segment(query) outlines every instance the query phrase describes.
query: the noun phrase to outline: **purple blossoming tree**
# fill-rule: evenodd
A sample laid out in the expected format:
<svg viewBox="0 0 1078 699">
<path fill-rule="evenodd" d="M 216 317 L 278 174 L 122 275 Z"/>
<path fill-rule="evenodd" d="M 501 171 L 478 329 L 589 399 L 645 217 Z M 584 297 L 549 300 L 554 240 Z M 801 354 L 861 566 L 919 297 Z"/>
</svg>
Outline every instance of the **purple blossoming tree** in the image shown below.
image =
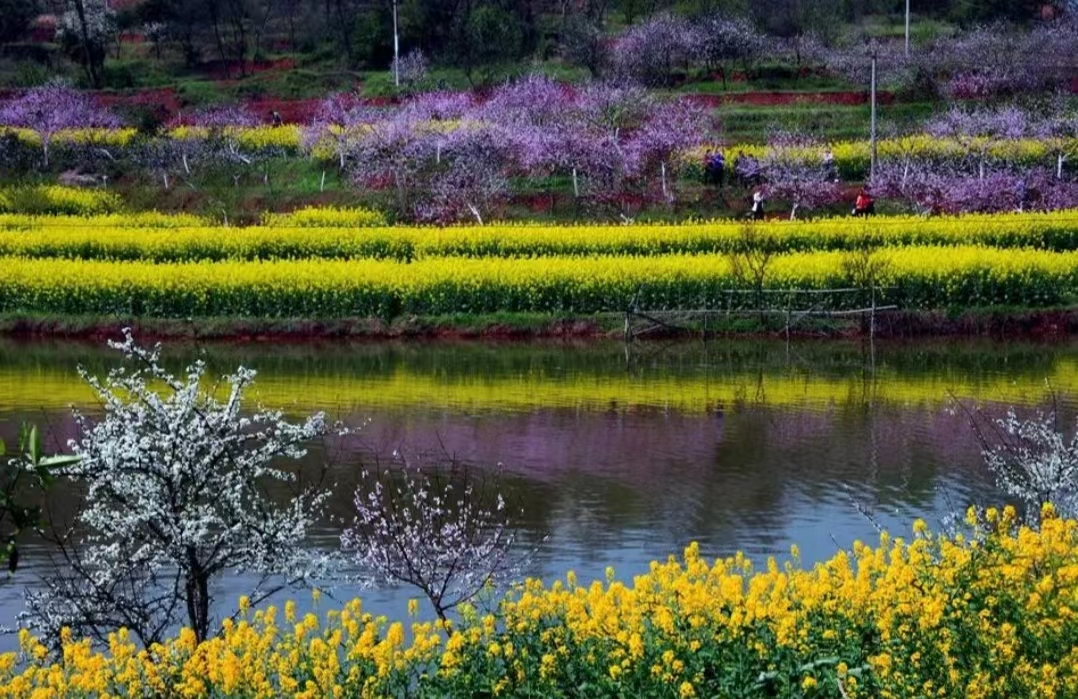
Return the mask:
<svg viewBox="0 0 1078 699">
<path fill-rule="evenodd" d="M 472 95 L 466 92 L 437 91 L 419 94 L 409 100 L 403 105 L 402 113 L 409 118 L 417 120 L 423 120 L 444 121 L 461 119 L 470 114 L 476 105 Z"/>
<path fill-rule="evenodd" d="M 355 96 L 345 93 L 336 93 L 323 100 L 316 110 L 311 124 L 304 129 L 301 138 L 301 145 L 308 151 L 313 152 L 316 148 L 327 147 L 331 148 L 338 162 L 339 170 L 343 172 L 349 154 L 357 137 L 356 130 L 358 126 L 371 120 L 370 110 L 361 104 Z"/>
<path fill-rule="evenodd" d="M 696 28 L 694 55 L 701 56 L 708 70 L 718 70 L 725 90 L 727 86 L 727 67 L 732 63 L 739 61 L 747 63 L 757 57 L 764 49 L 765 39 L 745 17 L 732 17 L 719 13 L 714 13 L 703 18 Z"/>
<path fill-rule="evenodd" d="M 121 123 L 119 118 L 97 105 L 86 94 L 65 86 L 54 84 L 33 88 L 9 100 L 0 107 L 0 125 L 29 129 L 35 131 L 41 139 L 45 167 L 49 166 L 51 146 L 56 136 L 60 131 L 71 129 L 119 127 Z"/>
<path fill-rule="evenodd" d="M 634 26 L 617 39 L 613 47 L 612 61 L 615 74 L 622 79 L 634 81 L 649 86 L 665 86 L 673 83 L 676 70 L 686 70 L 697 53 L 699 42 L 699 31 L 687 19 L 669 14 L 663 14 L 654 17 L 645 22 Z"/>
<path fill-rule="evenodd" d="M 428 144 L 432 137 L 440 140 L 440 161 L 431 166 L 428 160 L 428 176 L 425 200 L 417 202 L 416 219 L 441 223 L 460 220 L 470 216 L 481 226 L 493 207 L 508 195 L 509 183 L 506 173 L 512 168 L 513 154 L 509 140 L 502 135 L 496 126 L 465 126 L 442 136 L 438 134 L 425 137 Z"/>
<path fill-rule="evenodd" d="M 715 130 L 711 116 L 708 110 L 688 100 L 660 104 L 652 111 L 638 129 L 631 134 L 626 149 L 629 155 L 629 171 L 637 176 L 653 180 L 657 178 L 661 184 L 661 191 L 664 199 L 671 198 L 669 183 L 677 172 L 678 155 L 687 150 L 713 141 Z"/>
<path fill-rule="evenodd" d="M 760 165 L 760 175 L 766 182 L 764 190 L 768 198 L 785 200 L 791 203 L 790 219 L 794 220 L 799 210 L 816 208 L 837 202 L 841 199 L 843 192 L 841 185 L 828 176 L 818 144 L 815 140 L 802 134 L 787 132 L 773 132 L 768 139 L 769 148 Z"/>
<path fill-rule="evenodd" d="M 426 57 L 421 50 L 416 49 L 401 57 L 393 60 L 390 69 L 390 75 L 394 78 L 399 78 L 400 84 L 407 89 L 415 89 L 427 76 L 428 64 Z"/>
<path fill-rule="evenodd" d="M 998 170 L 990 172 L 983 176 L 972 174 L 955 165 L 917 162 L 911 166 L 884 164 L 878 172 L 874 186 L 878 195 L 906 201 L 931 214 L 955 214 L 972 212 L 1047 211 L 1078 207 L 1078 183 L 1057 178 L 1052 170 L 1045 168 Z"/>
</svg>

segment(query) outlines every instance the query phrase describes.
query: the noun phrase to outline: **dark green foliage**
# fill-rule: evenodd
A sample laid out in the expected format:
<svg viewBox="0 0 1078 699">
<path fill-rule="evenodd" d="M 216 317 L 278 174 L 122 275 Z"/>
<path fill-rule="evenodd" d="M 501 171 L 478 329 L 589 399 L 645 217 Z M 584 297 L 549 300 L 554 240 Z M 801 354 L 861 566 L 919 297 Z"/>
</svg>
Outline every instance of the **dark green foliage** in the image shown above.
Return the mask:
<svg viewBox="0 0 1078 699">
<path fill-rule="evenodd" d="M 564 58 L 573 64 L 587 69 L 592 77 L 600 78 L 610 62 L 610 51 L 606 37 L 599 25 L 583 17 L 578 16 L 569 19 L 565 24 L 561 37 L 561 47 Z"/>
<path fill-rule="evenodd" d="M 17 454 L 8 454 L 4 441 L 0 439 L 0 538 L 0 564 L 5 565 L 10 573 L 15 572 L 19 559 L 17 539 L 21 532 L 38 524 L 40 513 L 38 506 L 28 503 L 29 496 L 50 484 L 52 480 L 52 470 L 73 463 L 75 457 L 50 457 L 44 455 L 41 436 L 36 426 L 23 425 L 19 433 Z"/>
<path fill-rule="evenodd" d="M 16 41 L 23 37 L 31 22 L 38 14 L 40 9 L 37 0 L 0 0 L 0 43 L 4 43 Z"/>
<path fill-rule="evenodd" d="M 452 50 L 456 65 L 464 69 L 470 80 L 476 68 L 493 67 L 497 64 L 521 58 L 524 50 L 524 30 L 517 15 L 495 3 L 484 2 L 474 6 L 467 16 L 457 18 L 455 32 L 459 37 Z"/>
<path fill-rule="evenodd" d="M 950 4 L 950 19 L 965 25 L 973 25 L 1001 20 L 1023 22 L 1033 18 L 1044 3 L 1036 0 L 954 0 Z"/>
<path fill-rule="evenodd" d="M 742 0 L 401 0 L 225 0 L 143 0 L 110 13 L 109 30 L 88 37 L 81 31 L 60 32 L 59 40 L 72 64 L 57 59 L 39 44 L 17 43 L 28 39 L 27 28 L 37 13 L 82 7 L 89 21 L 85 26 L 95 26 L 101 0 L 71 0 L 49 3 L 39 0 L 0 0 L 0 56 L 10 60 L 0 81 L 5 88 L 40 83 L 38 74 L 17 77 L 18 65 L 49 63 L 47 77 L 73 77 L 75 66 L 82 66 L 84 83 L 119 89 L 174 85 L 195 77 L 215 81 L 240 78 L 258 81 L 268 72 L 286 72 L 265 67 L 267 62 L 289 57 L 302 67 L 342 77 L 347 89 L 359 82 L 347 72 L 354 69 L 388 71 L 393 57 L 393 6 L 397 7 L 400 54 L 419 49 L 431 60 L 435 75 L 446 69 L 461 71 L 470 83 L 500 81 L 530 59 L 563 59 L 602 78 L 612 38 L 627 28 L 668 12 L 699 19 L 713 14 L 752 20 L 759 30 L 781 37 L 817 35 L 827 42 L 840 42 L 850 33 L 848 23 L 893 37 L 901 30 L 905 0 L 776 0 L 767 3 Z M 1062 7 L 1063 0 L 911 0 L 916 22 L 951 28 L 951 21 L 970 26 L 1000 21 L 1026 22 L 1041 15 L 1042 6 Z M 120 32 L 142 34 L 146 41 L 139 47 L 120 41 Z M 917 94 L 931 96 L 930 84 L 918 87 Z M 286 97 L 269 87 L 258 95 Z"/>
</svg>

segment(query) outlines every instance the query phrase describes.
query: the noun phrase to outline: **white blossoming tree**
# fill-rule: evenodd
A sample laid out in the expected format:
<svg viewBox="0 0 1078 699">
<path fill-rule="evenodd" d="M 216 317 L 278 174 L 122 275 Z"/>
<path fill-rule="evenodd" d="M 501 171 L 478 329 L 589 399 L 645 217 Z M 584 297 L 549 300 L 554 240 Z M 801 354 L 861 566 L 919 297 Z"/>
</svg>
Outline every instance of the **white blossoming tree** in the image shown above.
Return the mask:
<svg viewBox="0 0 1078 699">
<path fill-rule="evenodd" d="M 1011 409 L 1005 417 L 993 421 L 986 426 L 977 426 L 986 464 L 995 477 L 997 486 L 1007 495 L 1016 499 L 1023 504 L 1029 517 L 1037 517 L 1043 504 L 1050 502 L 1066 517 L 1078 515 L 1078 434 L 1066 435 L 1059 425 L 1056 411 L 1022 419 Z"/>
<path fill-rule="evenodd" d="M 1066 517 L 1078 516 L 1078 424 L 1068 429 L 1062 422 L 1055 394 L 1050 388 L 1051 408 L 1023 418 L 1011 407 L 1002 418 L 951 396 L 954 409 L 964 414 L 980 444 L 985 463 L 994 478 L 997 488 L 1024 508 L 1023 518 L 1030 524 L 1037 525 L 1043 504 L 1052 503 L 1060 514 Z"/>
<path fill-rule="evenodd" d="M 387 469 L 364 474 L 364 482 L 355 495 L 356 517 L 353 526 L 341 536 L 345 550 L 354 551 L 358 565 L 384 583 L 412 585 L 427 598 L 440 619 L 447 622 L 449 612 L 474 599 L 490 585 L 511 580 L 519 576 L 534 550 L 519 545 L 512 525 L 515 515 L 502 496 L 499 477 L 475 478 L 465 470 L 454 468 L 424 472 L 407 464 L 401 469 Z"/>
<path fill-rule="evenodd" d="M 79 370 L 103 404 L 104 416 L 96 421 L 76 411 L 75 417 L 83 435 L 69 444 L 78 461 L 60 472 L 85 488 L 85 501 L 68 536 L 60 537 L 61 560 L 40 590 L 28 592 L 27 623 L 57 639 L 61 626 L 100 640 L 117 627 L 126 627 L 145 644 L 156 642 L 180 624 L 189 626 L 200 640 L 212 633 L 215 583 L 230 569 L 262 574 L 256 590 L 226 590 L 232 600 L 247 591 L 255 603 L 273 592 L 326 574 L 333 559 L 304 546 L 309 528 L 321 512 L 327 493 L 317 485 L 303 486 L 295 471 L 285 470 L 279 465 L 304 457 L 308 442 L 331 433 L 321 412 L 296 425 L 285 420 L 280 412 L 261 409 L 248 415 L 241 411 L 244 396 L 256 373 L 242 367 L 215 386 L 207 386 L 205 363 L 197 361 L 179 378 L 160 365 L 160 347 L 142 348 L 126 330 L 123 342 L 109 342 L 128 360 L 102 380 Z M 295 497 L 285 507 L 267 493 L 267 485 L 290 484 Z"/>
</svg>

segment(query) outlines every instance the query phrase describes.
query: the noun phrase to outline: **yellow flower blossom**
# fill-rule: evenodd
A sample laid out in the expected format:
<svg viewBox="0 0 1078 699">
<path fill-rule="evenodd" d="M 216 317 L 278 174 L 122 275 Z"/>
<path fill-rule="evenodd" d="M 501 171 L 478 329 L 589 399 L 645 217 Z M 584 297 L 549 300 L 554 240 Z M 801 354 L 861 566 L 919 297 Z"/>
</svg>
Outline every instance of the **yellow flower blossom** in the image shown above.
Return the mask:
<svg viewBox="0 0 1078 699">
<path fill-rule="evenodd" d="M 490 615 L 468 610 L 452 625 L 414 621 L 408 634 L 403 624 L 365 614 L 358 600 L 322 615 L 307 614 L 297 623 L 295 605 L 285 605 L 286 629 L 279 628 L 274 607 L 222 623 L 220 635 L 198 643 L 188 628 L 164 643 L 140 649 L 125 630 L 116 631 L 102 649 L 62 631 L 57 656 L 29 632 L 20 633 L 20 653 L 0 657 L 0 699 L 75 696 L 150 698 L 157 697 L 382 697 L 408 686 L 438 696 L 469 696 L 479 694 L 572 695 L 582 673 L 598 674 L 628 695 L 662 694 L 676 687 L 679 697 L 722 696 L 722 667 L 703 673 L 695 660 L 705 653 L 799 680 L 801 693 L 814 695 L 838 680 L 848 696 L 910 697 L 1066 696 L 1078 679 L 1078 522 L 1048 517 L 1038 530 L 1017 526 L 1006 509 L 994 511 L 995 524 L 973 539 L 930 534 L 918 525 L 911 541 L 883 536 L 876 548 L 860 544 L 812 567 L 770 565 L 757 574 L 743 555 L 707 563 L 694 545 L 627 582 L 612 580 L 583 587 L 530 580 L 502 596 Z M 846 639 L 856 639 L 864 647 L 854 658 L 842 656 Z M 833 674 L 823 665 L 812 663 L 837 654 Z"/>
</svg>

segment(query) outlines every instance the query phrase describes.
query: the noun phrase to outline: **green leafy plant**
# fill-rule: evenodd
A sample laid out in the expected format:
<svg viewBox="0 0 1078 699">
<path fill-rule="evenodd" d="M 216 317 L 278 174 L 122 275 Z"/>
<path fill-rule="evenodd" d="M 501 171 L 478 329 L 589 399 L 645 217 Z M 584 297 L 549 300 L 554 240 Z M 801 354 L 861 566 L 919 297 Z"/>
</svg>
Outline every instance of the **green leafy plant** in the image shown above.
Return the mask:
<svg viewBox="0 0 1078 699">
<path fill-rule="evenodd" d="M 18 566 L 19 554 L 17 543 L 18 536 L 25 530 L 35 525 L 40 518 L 40 508 L 24 501 L 28 489 L 46 488 L 52 483 L 52 469 L 74 464 L 78 459 L 74 456 L 48 456 L 44 454 L 40 432 L 36 426 L 24 424 L 19 431 L 17 453 L 0 466 L 0 532 L 5 542 L 0 548 L 0 564 L 6 563 L 10 573 L 14 573 Z M 4 441 L 0 439 L 0 459 L 7 457 L 7 448 Z"/>
</svg>

